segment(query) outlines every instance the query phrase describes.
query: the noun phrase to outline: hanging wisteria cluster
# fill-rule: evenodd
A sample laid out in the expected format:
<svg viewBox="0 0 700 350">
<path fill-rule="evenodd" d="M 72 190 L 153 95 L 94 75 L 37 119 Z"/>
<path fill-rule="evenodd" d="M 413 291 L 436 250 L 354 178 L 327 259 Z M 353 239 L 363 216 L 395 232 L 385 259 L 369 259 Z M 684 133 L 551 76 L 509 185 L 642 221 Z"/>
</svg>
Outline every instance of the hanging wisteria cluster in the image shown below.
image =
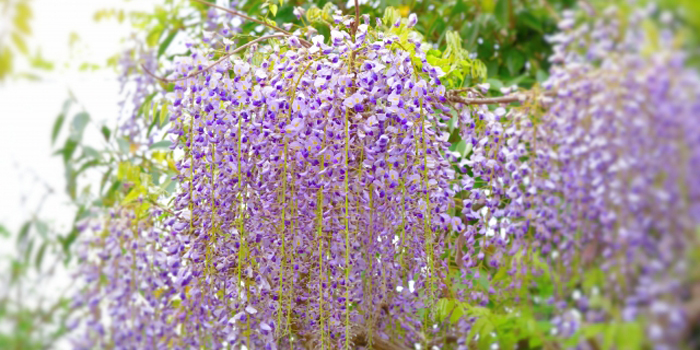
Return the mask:
<svg viewBox="0 0 700 350">
<path fill-rule="evenodd" d="M 388 337 L 382 329 L 398 322 L 417 329 L 421 326 L 416 312 L 437 288 L 434 254 L 442 244 L 438 234 L 455 222 L 446 212 L 451 207 L 453 171 L 441 155 L 447 146 L 434 125 L 443 110 L 444 89 L 435 84 L 437 72 L 426 69 L 432 79 L 427 81 L 417 76 L 407 51 L 391 48 L 392 40 L 370 33 L 368 24 L 361 24 L 354 39 L 345 31 L 333 29 L 329 46 L 319 37 L 313 37 L 314 46 L 303 48 L 296 37 L 288 38 L 290 50 L 269 52 L 257 65 L 250 58 L 224 64 L 175 84 L 173 119 L 177 118 L 174 133 L 181 138 L 186 157 L 178 164 L 183 191 L 175 198 L 175 210 L 187 211 L 191 220 L 178 228 L 197 238 L 188 252 L 194 271 L 205 271 L 192 282 L 192 288 L 213 297 L 219 288 L 227 291 L 224 298 L 211 298 L 210 307 L 235 316 L 230 321 L 240 328 L 227 339 L 255 344 L 273 343 L 272 334 L 298 334 L 322 349 L 351 341 L 354 324 L 376 323 L 377 337 Z M 177 72 L 186 77 L 211 63 L 198 53 L 179 62 Z M 208 313 L 208 305 L 197 302 L 195 312 Z M 396 291 L 396 286 L 410 284 L 404 293 Z M 375 310 L 384 308 L 386 315 L 375 315 Z M 408 333 L 405 337 L 414 342 L 417 335 Z"/>
<path fill-rule="evenodd" d="M 190 46 L 189 56 L 179 57 L 165 82 L 172 83 L 168 96 L 172 146 L 182 155 L 176 163 L 178 189 L 168 208 L 158 205 L 114 209 L 82 251 L 87 286 L 75 301 L 89 310 L 77 347 L 160 348 L 334 349 L 341 348 L 409 349 L 416 345 L 464 349 L 474 340 L 475 312 L 438 311 L 445 300 L 485 307 L 505 301 L 533 303 L 523 291 L 536 287 L 531 276 L 557 272 L 562 276 L 550 301 L 556 304 L 553 332 L 569 337 L 585 323 L 607 322 L 616 316 L 592 301 L 600 292 L 624 307 L 620 318 L 628 322 L 643 317 L 649 321 L 648 337 L 661 347 L 679 344 L 685 324 L 682 308 L 687 270 L 686 247 L 700 221 L 700 183 L 694 176 L 700 166 L 700 77 L 684 66 L 683 53 L 668 44 L 669 30 L 658 44 L 647 38 L 640 24 L 652 11 L 635 12 L 622 31 L 617 13 L 609 11 L 593 25 L 575 26 L 574 13 L 566 13 L 556 36 L 551 78 L 528 94 L 505 88 L 505 99 L 481 99 L 488 87 L 447 91 L 440 79 L 444 73 L 426 61 L 427 46 L 417 35 L 397 36 L 390 28 L 404 28 L 408 34 L 417 21 L 415 14 L 394 23 L 371 22 L 369 17 L 335 15 L 329 38 L 310 33 L 305 37 L 285 33 L 265 36 L 239 47 L 225 46 L 218 58 L 208 44 Z M 580 292 L 575 280 L 595 264 L 606 278 L 603 290 Z M 450 151 L 450 124 L 463 143 L 463 151 Z M 520 106 L 507 109 L 506 102 L 520 102 Z"/>
<path fill-rule="evenodd" d="M 123 51 L 117 61 L 119 73 L 118 79 L 120 84 L 123 99 L 119 104 L 121 110 L 119 124 L 120 135 L 126 136 L 132 144 L 147 147 L 154 143 L 155 133 L 147 133 L 151 120 L 141 117 L 149 112 L 152 105 L 156 103 L 155 97 L 160 91 L 158 78 L 146 73 L 156 71 L 159 64 L 169 62 L 164 55 L 166 47 L 150 47 L 137 34 L 133 34 L 130 43 L 129 48 Z M 233 36 L 240 31 L 240 22 L 231 14 L 217 11 L 212 8 L 203 13 L 197 12 L 187 13 L 189 24 L 195 24 L 170 33 L 165 32 L 168 45 L 174 40 L 182 42 L 188 47 L 193 45 L 191 41 L 196 40 L 206 47 L 213 49 L 221 49 L 229 45 L 226 38 Z M 232 0 L 230 7 L 237 7 L 237 2 Z"/>
<path fill-rule="evenodd" d="M 355 29 L 351 17 L 340 19 L 327 45 L 322 36 L 314 36 L 310 47 L 303 47 L 298 37 L 290 36 L 284 50 L 253 51 L 241 60 L 215 62 L 203 51 L 177 61 L 171 111 L 173 141 L 186 153 L 177 165 L 181 190 L 174 200 L 174 211 L 186 219 L 173 223 L 171 239 L 161 244 L 176 263 L 163 267 L 161 278 L 179 277 L 175 283 L 152 284 L 149 293 L 161 295 L 162 310 L 172 304 L 167 295 L 180 296 L 170 328 L 180 322 L 187 343 L 180 346 L 238 344 L 258 348 L 299 343 L 306 347 L 334 348 L 356 342 L 393 341 L 405 343 L 420 342 L 422 319 L 417 311 L 432 304 L 443 285 L 442 266 L 443 232 L 462 229 L 461 221 L 447 213 L 453 206 L 453 169 L 443 155 L 449 145 L 439 126 L 449 110 L 444 104 L 445 88 L 439 84 L 439 72 L 426 63 L 419 42 L 411 42 L 423 68 L 418 71 L 408 51 L 395 44 L 398 40 L 371 29 L 367 19 Z M 133 334 L 130 340 L 149 345 L 162 336 L 153 331 Z M 414 26 L 415 16 L 402 25 Z"/>
<path fill-rule="evenodd" d="M 687 259 L 700 219 L 700 180 L 696 175 L 700 170 L 700 74 L 684 65 L 685 53 L 674 46 L 673 32 L 666 28 L 657 39 L 641 24 L 656 12 L 652 7 L 634 12 L 628 19 L 624 29 L 616 9 L 610 9 L 593 25 L 574 26 L 573 14 L 569 13 L 562 23 L 562 32 L 551 38 L 556 44 L 551 77 L 543 86 L 557 93 L 545 100 L 545 108 L 526 138 L 533 146 L 536 195 L 532 205 L 538 218 L 536 231 L 545 238 L 544 249 L 558 252 L 564 265 L 569 266 L 566 274 L 582 274 L 592 264 L 598 264 L 607 277 L 602 293 L 624 306 L 621 317 L 625 322 L 641 317 L 649 320 L 648 337 L 659 344 L 676 345 L 686 328 L 683 304 L 689 286 L 683 283 L 688 271 Z M 611 316 L 602 310 L 588 309 L 586 297 L 578 301 L 587 322 L 599 322 Z"/>
</svg>

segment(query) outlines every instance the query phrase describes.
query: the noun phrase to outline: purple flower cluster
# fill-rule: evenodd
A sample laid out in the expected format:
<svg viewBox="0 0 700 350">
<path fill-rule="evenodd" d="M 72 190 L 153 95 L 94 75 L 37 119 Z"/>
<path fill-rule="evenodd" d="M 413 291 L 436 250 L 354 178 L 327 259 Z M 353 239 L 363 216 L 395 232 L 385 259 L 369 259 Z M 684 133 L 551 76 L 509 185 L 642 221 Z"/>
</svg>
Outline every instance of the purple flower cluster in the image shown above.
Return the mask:
<svg viewBox="0 0 700 350">
<path fill-rule="evenodd" d="M 438 82 L 437 72 L 424 63 L 424 72 L 417 72 L 407 51 L 391 46 L 398 38 L 385 37 L 360 24 L 354 40 L 347 31 L 332 29 L 329 45 L 322 36 L 313 37 L 313 47 L 299 49 L 294 37 L 288 38 L 290 49 L 268 51 L 260 62 L 254 63 L 252 56 L 218 65 L 214 69 L 176 83 L 173 97 L 174 133 L 186 155 L 178 165 L 182 190 L 175 199 L 175 209 L 188 212 L 192 220 L 179 232 L 196 237 L 189 251 L 198 257 L 189 267 L 195 271 L 207 270 L 207 265 L 224 267 L 216 273 L 205 273 L 191 284 L 194 290 L 209 285 L 226 287 L 227 293 L 218 303 L 231 302 L 227 310 L 238 329 L 231 331 L 230 342 L 252 344 L 272 343 L 274 333 L 287 344 L 292 333 L 319 347 L 333 348 L 351 340 L 356 324 L 369 325 L 375 336 L 387 338 L 397 323 L 404 329 L 421 328 L 417 310 L 433 300 L 439 286 L 435 257 L 440 255 L 442 240 L 440 233 L 462 223 L 448 214 L 454 192 L 450 186 L 455 173 L 442 155 L 449 145 L 439 130 L 445 90 Z M 186 76 L 212 63 L 205 55 L 197 53 L 178 62 L 177 73 Z M 409 332 L 401 337 L 414 342 L 417 335 Z"/>
<path fill-rule="evenodd" d="M 171 103 L 172 139 L 185 154 L 177 164 L 180 189 L 173 200 L 174 213 L 180 217 L 156 238 L 159 261 L 154 283 L 134 285 L 124 282 L 124 277 L 112 273 L 113 282 L 133 287 L 122 294 L 126 300 L 115 299 L 111 288 L 102 289 L 108 304 L 120 310 L 134 308 L 137 294 L 159 294 L 149 305 L 162 311 L 159 319 L 170 327 L 169 331 L 150 321 L 155 315 L 136 308 L 133 322 L 120 322 L 120 333 L 104 337 L 103 324 L 95 320 L 93 339 L 118 338 L 124 343 L 156 348 L 167 343 L 173 347 L 243 345 L 249 348 L 339 348 L 355 342 L 395 341 L 407 344 L 423 341 L 423 318 L 418 311 L 433 306 L 444 290 L 445 264 L 441 259 L 445 231 L 464 229 L 460 219 L 449 213 L 453 206 L 455 172 L 444 155 L 449 145 L 443 123 L 449 109 L 445 105 L 445 88 L 439 82 L 440 71 L 429 66 L 418 42 L 409 42 L 420 63 L 420 70 L 396 38 L 361 24 L 355 33 L 342 26 L 332 30 L 329 44 L 317 35 L 311 47 L 302 48 L 296 37 L 287 37 L 288 47 L 267 46 L 240 59 L 224 60 L 207 70 L 215 62 L 210 54 L 196 51 L 177 60 L 173 78 L 179 78 L 169 96 Z M 101 257 L 109 263 L 127 267 L 136 260 L 116 251 Z M 132 245 L 141 239 L 134 227 L 130 232 Z M 111 239 L 117 240 L 119 228 L 109 228 Z"/>
<path fill-rule="evenodd" d="M 700 169 L 700 74 L 684 66 L 684 53 L 672 46 L 673 32 L 663 29 L 657 42 L 641 24 L 653 14 L 653 8 L 634 12 L 623 30 L 617 11 L 610 9 L 592 26 L 585 24 L 576 28 L 572 13 L 561 23 L 562 32 L 551 38 L 555 45 L 551 78 L 542 86 L 556 93 L 544 99 L 545 112 L 535 117 L 534 124 L 522 138 L 532 146 L 531 162 L 535 197 L 530 197 L 535 217 L 535 232 L 542 237 L 542 253 L 549 255 L 552 266 L 565 266 L 563 276 L 580 276 L 590 269 L 601 269 L 606 279 L 601 291 L 606 297 L 619 303 L 624 321 L 633 321 L 642 315 L 649 323 L 649 337 L 660 346 L 674 344 L 685 328 L 682 301 L 688 289 L 686 284 L 688 253 L 700 220 L 700 181 L 697 174 Z M 587 298 L 577 301 L 587 323 L 607 320 L 610 315 L 599 308 L 589 307 Z M 553 261 L 558 255 L 563 264 Z"/>
<path fill-rule="evenodd" d="M 667 45 L 669 32 L 662 32 L 663 42 L 650 42 L 639 25 L 649 13 L 633 14 L 623 32 L 613 13 L 602 16 L 595 25 L 575 27 L 574 15 L 567 13 L 554 38 L 553 70 L 541 96 L 509 110 L 502 106 L 468 105 L 440 83 L 441 71 L 428 65 L 421 42 L 396 36 L 392 30 L 415 26 L 415 16 L 400 20 L 387 30 L 368 26 L 368 18 L 356 26 L 353 17 L 336 16 L 328 39 L 312 35 L 310 47 L 294 36 L 285 36 L 284 43 L 254 46 L 244 55 L 216 59 L 214 52 L 190 46 L 190 55 L 176 59 L 169 108 L 179 188 L 166 212 L 156 205 L 148 213 L 120 208 L 106 219 L 104 233 L 87 242 L 82 272 L 89 282 L 78 303 L 88 306 L 84 336 L 76 340 L 77 347 L 173 348 L 224 347 L 332 349 L 379 343 L 430 344 L 438 338 L 455 338 L 458 349 L 466 349 L 474 314 L 461 311 L 453 328 L 437 316 L 441 300 L 457 301 L 470 306 L 490 306 L 503 301 L 517 301 L 544 267 L 559 280 L 551 301 L 562 309 L 551 321 L 559 335 L 572 336 L 582 324 L 608 321 L 614 316 L 595 302 L 598 291 L 621 308 L 624 322 L 643 316 L 650 322 L 649 336 L 660 346 L 677 344 L 680 331 L 660 330 L 663 323 L 680 330 L 685 326 L 680 304 L 685 287 L 687 245 L 700 221 L 700 182 L 694 176 L 700 168 L 700 76 L 684 66 L 683 53 Z M 606 279 L 600 290 L 574 291 L 569 281 L 591 271 L 599 271 Z M 449 118 L 463 142 L 459 152 L 450 151 Z M 478 90 L 468 89 L 467 99 L 478 98 Z M 639 42 L 649 42 L 656 50 L 648 51 Z"/>
<path fill-rule="evenodd" d="M 234 21 L 234 17 L 227 13 L 220 14 L 211 8 L 208 12 L 195 11 L 189 15 L 188 26 L 175 32 L 163 32 L 161 36 L 163 41 L 169 40 L 168 45 L 161 47 L 166 42 L 162 42 L 156 47 L 151 47 L 141 40 L 134 38 L 130 41 L 130 47 L 123 51 L 117 62 L 119 74 L 118 79 L 121 86 L 122 101 L 119 103 L 120 107 L 119 134 L 126 137 L 134 144 L 147 146 L 153 143 L 154 137 L 146 132 L 152 121 L 142 116 L 150 112 L 152 105 L 159 101 L 162 90 L 152 73 L 157 71 L 158 65 L 168 63 L 168 58 L 162 55 L 176 50 L 167 50 L 173 43 L 184 42 L 187 48 L 194 46 L 191 42 L 195 41 L 209 48 L 231 50 L 230 40 L 226 39 L 240 31 L 239 26 L 240 22 Z M 232 1 L 230 7 L 236 7 L 238 2 Z M 151 33 L 157 33 L 155 28 Z"/>
</svg>

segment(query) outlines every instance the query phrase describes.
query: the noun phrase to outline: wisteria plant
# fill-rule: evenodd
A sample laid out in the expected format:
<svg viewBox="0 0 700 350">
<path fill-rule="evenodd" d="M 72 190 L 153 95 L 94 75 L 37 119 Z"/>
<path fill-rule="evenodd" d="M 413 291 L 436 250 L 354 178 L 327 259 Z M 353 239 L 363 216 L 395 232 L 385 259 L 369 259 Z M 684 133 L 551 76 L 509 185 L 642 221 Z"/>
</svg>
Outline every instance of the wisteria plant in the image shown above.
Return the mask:
<svg viewBox="0 0 700 350">
<path fill-rule="evenodd" d="M 445 50 L 438 50 L 417 30 L 418 16 L 388 8 L 382 17 L 363 14 L 357 2 L 349 14 L 332 7 L 293 7 L 297 23 L 279 25 L 269 18 L 255 18 L 230 8 L 195 0 L 206 8 L 205 32 L 193 32 L 182 53 L 159 61 L 166 49 L 123 56 L 125 88 L 133 88 L 119 136 L 119 146 L 133 154 L 147 149 L 149 157 L 121 161 L 105 208 L 82 222 L 79 275 L 85 282 L 75 300 L 74 347 L 79 348 L 391 349 L 550 348 L 678 348 L 688 341 L 694 318 L 686 304 L 692 297 L 700 215 L 700 86 L 700 75 L 684 65 L 684 51 L 653 7 L 562 12 L 557 33 L 548 37 L 552 50 L 550 76 L 527 90 L 506 86 L 494 97 L 485 65 L 463 48 L 459 34 L 447 32 Z M 241 19 L 262 26 L 264 33 L 254 38 L 239 36 Z"/>
</svg>

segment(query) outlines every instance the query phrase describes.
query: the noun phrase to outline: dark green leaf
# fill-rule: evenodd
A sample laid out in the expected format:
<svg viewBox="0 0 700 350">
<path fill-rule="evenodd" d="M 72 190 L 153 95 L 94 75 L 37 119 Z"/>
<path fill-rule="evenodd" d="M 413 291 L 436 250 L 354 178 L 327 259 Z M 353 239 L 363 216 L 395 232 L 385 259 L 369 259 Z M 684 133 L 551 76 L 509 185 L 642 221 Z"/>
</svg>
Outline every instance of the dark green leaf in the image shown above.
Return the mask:
<svg viewBox="0 0 700 350">
<path fill-rule="evenodd" d="M 515 76 L 520 72 L 524 65 L 525 59 L 524 55 L 520 52 L 515 50 L 510 50 L 506 59 L 506 63 L 511 76 Z"/>
<path fill-rule="evenodd" d="M 509 13 L 511 4 L 510 3 L 511 0 L 496 0 L 496 6 L 495 4 L 494 14 L 497 20 L 502 27 L 507 27 L 509 20 Z"/>
<path fill-rule="evenodd" d="M 106 141 L 109 141 L 111 134 L 111 133 L 110 129 L 106 126 L 102 126 L 101 131 L 101 132 L 104 137 Z"/>
<path fill-rule="evenodd" d="M 468 11 L 468 9 L 464 2 L 462 0 L 458 0 L 454 6 L 451 10 L 451 17 L 449 18 L 453 18 L 455 16 L 459 15 Z"/>
<path fill-rule="evenodd" d="M 527 11 L 519 12 L 517 17 L 518 21 L 522 23 L 528 27 L 540 33 L 543 33 L 541 21 L 537 18 L 531 13 Z"/>
</svg>

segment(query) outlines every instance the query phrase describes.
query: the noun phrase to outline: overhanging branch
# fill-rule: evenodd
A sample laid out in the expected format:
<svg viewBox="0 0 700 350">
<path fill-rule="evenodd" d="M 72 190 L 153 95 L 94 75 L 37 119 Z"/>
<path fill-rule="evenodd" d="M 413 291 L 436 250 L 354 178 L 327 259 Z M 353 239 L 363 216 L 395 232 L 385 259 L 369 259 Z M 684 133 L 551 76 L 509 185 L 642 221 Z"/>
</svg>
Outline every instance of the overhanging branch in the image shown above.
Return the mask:
<svg viewBox="0 0 700 350">
<path fill-rule="evenodd" d="M 535 92 L 521 93 L 517 93 L 510 95 L 498 97 L 482 97 L 474 98 L 458 96 L 459 92 L 469 91 L 464 89 L 449 91 L 447 97 L 448 102 L 459 103 L 467 105 L 485 105 L 502 104 L 519 103 L 538 96 L 554 96 L 556 92 L 549 91 L 539 94 Z"/>
<path fill-rule="evenodd" d="M 292 33 L 276 26 L 260 20 L 254 18 L 233 10 L 211 3 L 201 0 L 191 0 L 198 3 L 218 9 L 233 15 L 265 26 L 284 34 L 288 36 L 292 36 Z M 303 46 L 307 47 L 307 48 L 312 46 L 312 44 L 304 39 L 299 37 L 299 40 Z"/>
<path fill-rule="evenodd" d="M 155 74 L 151 72 L 142 64 L 142 68 L 147 74 L 156 79 L 163 82 L 169 83 L 188 79 L 204 73 L 221 63 L 227 59 L 231 56 L 256 43 L 265 40 L 273 38 L 282 37 L 286 37 L 289 35 L 283 34 L 275 34 L 257 38 L 243 45 L 238 47 L 231 52 L 224 55 L 215 62 L 201 70 L 180 78 L 172 78 L 170 79 L 156 76 Z"/>
</svg>

